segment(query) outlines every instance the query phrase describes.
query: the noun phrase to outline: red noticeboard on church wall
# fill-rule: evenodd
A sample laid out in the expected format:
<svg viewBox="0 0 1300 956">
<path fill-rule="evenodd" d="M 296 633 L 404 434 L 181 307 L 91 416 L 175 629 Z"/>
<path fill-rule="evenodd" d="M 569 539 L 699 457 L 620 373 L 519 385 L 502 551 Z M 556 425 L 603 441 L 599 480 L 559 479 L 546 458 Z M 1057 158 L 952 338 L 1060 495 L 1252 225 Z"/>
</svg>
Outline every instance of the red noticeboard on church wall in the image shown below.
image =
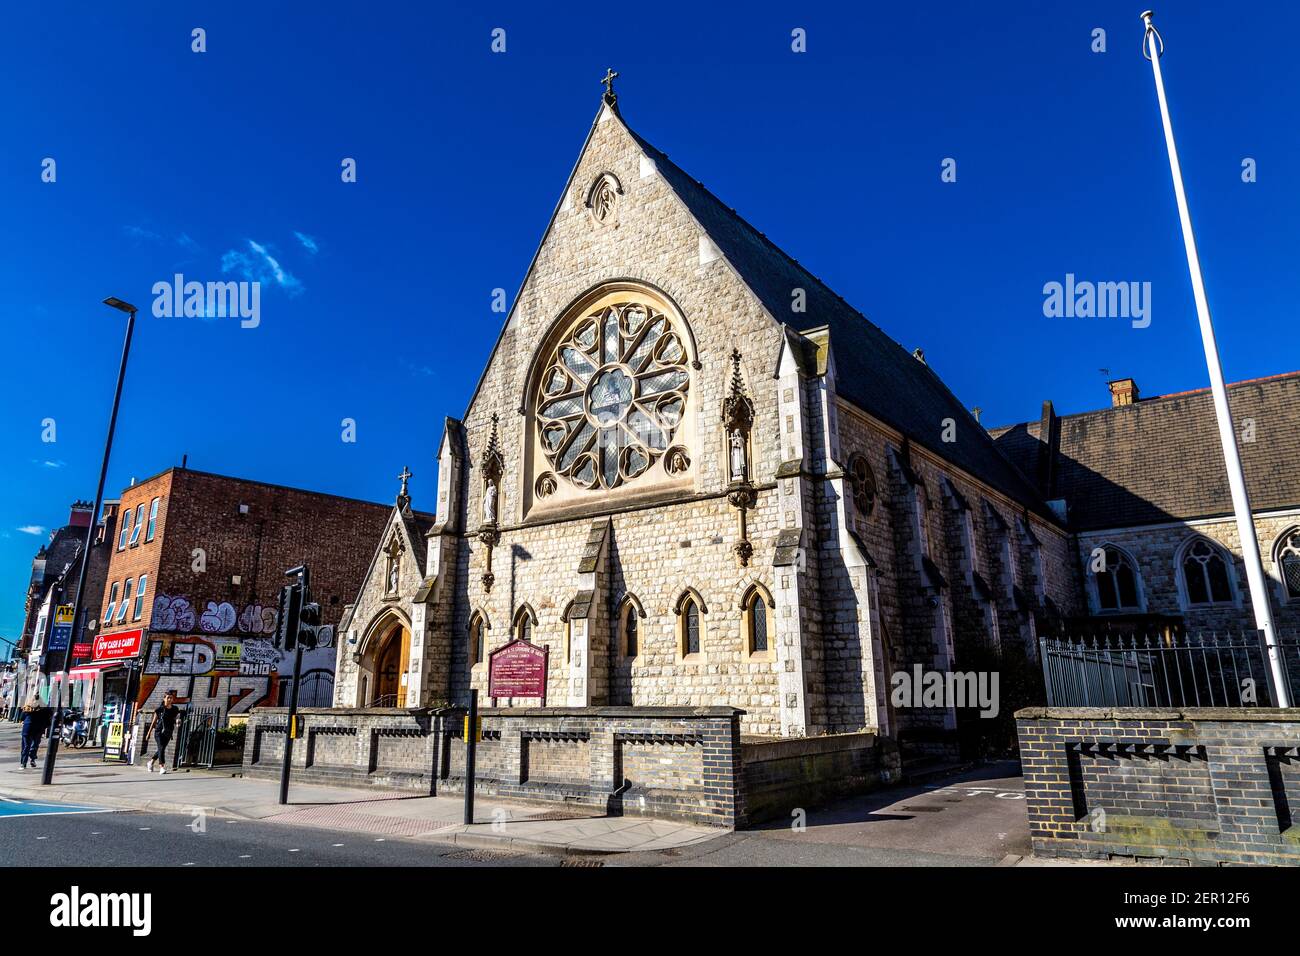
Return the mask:
<svg viewBox="0 0 1300 956">
<path fill-rule="evenodd" d="M 489 655 L 489 687 L 488 694 L 494 701 L 498 698 L 539 698 L 542 706 L 546 706 L 546 686 L 547 682 L 548 648 L 540 647 L 522 639 L 515 639 Z"/>
</svg>

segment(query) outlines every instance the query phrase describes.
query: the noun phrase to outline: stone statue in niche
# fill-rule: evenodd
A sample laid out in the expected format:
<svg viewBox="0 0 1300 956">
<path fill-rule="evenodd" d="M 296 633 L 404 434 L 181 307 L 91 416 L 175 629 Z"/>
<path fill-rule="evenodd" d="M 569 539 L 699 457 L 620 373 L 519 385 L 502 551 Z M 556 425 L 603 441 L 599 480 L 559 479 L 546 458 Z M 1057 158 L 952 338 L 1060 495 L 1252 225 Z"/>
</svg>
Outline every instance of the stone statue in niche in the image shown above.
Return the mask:
<svg viewBox="0 0 1300 956">
<path fill-rule="evenodd" d="M 730 477 L 733 482 L 745 481 L 746 476 L 746 468 L 745 439 L 743 434 L 738 430 L 733 430 L 730 436 Z"/>
<path fill-rule="evenodd" d="M 483 503 L 483 520 L 485 524 L 495 524 L 497 517 L 497 487 L 496 483 L 493 479 L 489 478 L 485 485 Z"/>
<path fill-rule="evenodd" d="M 386 551 L 385 586 L 387 594 L 392 595 L 397 593 L 399 584 L 400 556 L 403 550 L 403 545 L 397 534 L 393 533 Z"/>
</svg>

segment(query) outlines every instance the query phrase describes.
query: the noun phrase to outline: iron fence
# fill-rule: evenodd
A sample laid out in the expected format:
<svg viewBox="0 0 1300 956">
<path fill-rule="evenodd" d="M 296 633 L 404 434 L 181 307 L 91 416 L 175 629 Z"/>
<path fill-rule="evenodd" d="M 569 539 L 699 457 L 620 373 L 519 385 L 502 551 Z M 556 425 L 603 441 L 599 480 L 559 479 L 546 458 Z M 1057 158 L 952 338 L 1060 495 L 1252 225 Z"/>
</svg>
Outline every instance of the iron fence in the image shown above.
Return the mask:
<svg viewBox="0 0 1300 956">
<path fill-rule="evenodd" d="M 175 737 L 176 741 L 172 756 L 173 769 L 189 766 L 212 768 L 214 761 L 216 734 L 222 721 L 222 716 L 220 707 L 200 708 L 191 707 L 183 710 Z"/>
<path fill-rule="evenodd" d="M 1275 700 L 1267 651 L 1260 632 L 1247 631 L 1236 634 L 1117 636 L 1087 640 L 1040 638 L 1040 653 L 1048 706 L 1181 707 L 1234 707 L 1271 706 Z M 1278 639 L 1277 649 L 1293 703 L 1300 698 L 1300 640 L 1293 636 Z"/>
</svg>

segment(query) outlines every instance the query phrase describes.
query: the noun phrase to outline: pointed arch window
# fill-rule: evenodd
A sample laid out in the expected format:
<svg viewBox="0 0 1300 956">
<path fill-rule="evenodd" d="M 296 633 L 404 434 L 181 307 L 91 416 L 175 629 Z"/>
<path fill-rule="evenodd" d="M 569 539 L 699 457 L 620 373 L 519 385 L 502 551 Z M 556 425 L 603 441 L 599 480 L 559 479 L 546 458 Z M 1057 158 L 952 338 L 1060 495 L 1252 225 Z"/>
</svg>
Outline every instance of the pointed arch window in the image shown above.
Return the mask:
<svg viewBox="0 0 1300 956">
<path fill-rule="evenodd" d="M 740 603 L 742 624 L 741 628 L 746 658 L 771 659 L 774 646 L 773 624 L 771 614 L 775 603 L 770 593 L 762 584 L 754 583 L 745 591 Z"/>
<path fill-rule="evenodd" d="M 642 646 L 640 630 L 640 619 L 646 616 L 640 601 L 635 595 L 629 592 L 621 599 L 616 618 L 618 630 L 618 647 L 622 657 L 633 661 L 640 656 Z"/>
<path fill-rule="evenodd" d="M 514 621 L 514 638 L 532 643 L 536 619 L 536 615 L 528 604 L 523 604 L 516 613 Z"/>
<path fill-rule="evenodd" d="M 766 606 L 762 598 L 756 595 L 751 601 L 751 614 L 749 630 L 750 646 L 751 653 L 761 653 L 769 650 L 769 639 Z"/>
<path fill-rule="evenodd" d="M 688 599 L 683 612 L 683 629 L 684 633 L 683 652 L 685 656 L 698 655 L 701 649 L 701 639 L 700 616 L 699 608 L 693 599 Z"/>
<path fill-rule="evenodd" d="M 1300 600 L 1300 527 L 1284 533 L 1277 549 L 1277 560 L 1285 594 L 1288 600 Z"/>
<path fill-rule="evenodd" d="M 1103 611 L 1118 611 L 1141 610 L 1141 603 L 1138 573 L 1127 553 L 1113 547 L 1104 547 L 1105 567 L 1095 572 L 1094 577 L 1099 609 Z"/>
<path fill-rule="evenodd" d="M 476 612 L 471 618 L 468 637 L 469 662 L 471 667 L 484 663 L 486 659 L 486 639 L 485 632 L 488 626 L 484 617 L 481 613 Z"/>
<path fill-rule="evenodd" d="M 624 656 L 635 659 L 639 654 L 639 629 L 637 612 L 635 607 L 629 603 L 625 609 L 623 623 L 624 649 Z"/>
<path fill-rule="evenodd" d="M 1196 538 L 1185 548 L 1180 565 L 1188 603 L 1192 606 L 1205 606 L 1234 603 L 1235 595 L 1228 558 L 1222 550 L 1203 538 Z"/>
<path fill-rule="evenodd" d="M 705 659 L 704 646 L 706 629 L 702 617 L 708 614 L 708 608 L 701 594 L 694 587 L 687 587 L 678 597 L 673 607 L 677 622 L 678 655 L 681 659 L 691 661 L 701 661 Z"/>
</svg>

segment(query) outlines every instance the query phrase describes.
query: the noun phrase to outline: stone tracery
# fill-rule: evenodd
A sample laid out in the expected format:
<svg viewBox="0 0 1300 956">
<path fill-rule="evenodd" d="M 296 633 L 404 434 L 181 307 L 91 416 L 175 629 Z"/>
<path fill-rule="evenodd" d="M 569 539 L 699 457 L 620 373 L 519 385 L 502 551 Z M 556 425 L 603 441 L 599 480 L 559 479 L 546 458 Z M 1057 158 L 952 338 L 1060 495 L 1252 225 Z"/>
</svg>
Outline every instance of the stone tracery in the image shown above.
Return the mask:
<svg viewBox="0 0 1300 956">
<path fill-rule="evenodd" d="M 535 426 L 541 450 L 552 470 L 539 478 L 536 489 L 541 498 L 555 492 L 554 474 L 577 489 L 599 491 L 620 487 L 640 477 L 664 457 L 685 418 L 690 382 L 686 344 L 671 319 L 660 309 L 632 293 L 587 312 L 556 346 L 540 379 Z M 668 475 L 679 475 L 689 467 L 688 455 L 673 455 Z"/>
</svg>

